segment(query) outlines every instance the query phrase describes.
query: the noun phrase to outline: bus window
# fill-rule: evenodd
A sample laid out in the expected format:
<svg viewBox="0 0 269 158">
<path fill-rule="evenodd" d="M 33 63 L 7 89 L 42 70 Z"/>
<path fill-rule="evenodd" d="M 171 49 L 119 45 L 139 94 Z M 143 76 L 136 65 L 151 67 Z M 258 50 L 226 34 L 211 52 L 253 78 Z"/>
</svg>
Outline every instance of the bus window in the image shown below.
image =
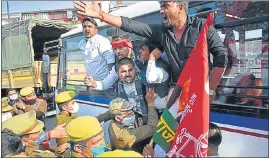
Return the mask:
<svg viewBox="0 0 269 158">
<path fill-rule="evenodd" d="M 218 30 L 220 36 L 228 50 L 228 64 L 226 70 L 222 79 L 220 85 L 217 90 L 217 94 L 216 101 L 218 103 L 235 105 L 239 107 L 245 106 L 249 107 L 268 108 L 268 81 L 261 79 L 264 77 L 268 79 L 268 74 L 262 74 L 266 72 L 262 69 L 266 69 L 268 72 L 268 66 L 261 65 L 263 58 L 261 58 L 264 53 L 264 47 L 268 47 L 268 35 L 267 37 L 268 22 L 263 22 L 252 24 L 249 20 L 249 24 L 245 24 L 238 26 L 226 28 L 222 28 Z M 258 109 L 247 109 L 249 108 L 242 109 L 241 107 L 240 111 L 246 115 L 250 115 L 255 113 Z M 268 54 L 267 59 L 268 61 Z M 236 111 L 235 109 L 232 110 Z"/>
<path fill-rule="evenodd" d="M 82 34 L 78 35 L 68 39 L 65 43 L 66 45 L 66 49 L 68 50 L 72 50 L 79 49 L 79 43 L 82 39 Z"/>
<path fill-rule="evenodd" d="M 197 11 L 201 8 L 210 8 L 214 9 L 215 13 L 215 24 L 227 22 L 230 22 L 238 20 L 242 20 L 242 19 L 254 17 L 268 15 L 268 2 L 264 1 L 252 1 L 254 2 L 248 1 L 215 1 L 217 2 L 204 3 L 204 4 L 189 8 L 188 13 L 191 16 L 195 16 Z"/>
<path fill-rule="evenodd" d="M 99 34 L 105 37 L 109 38 L 110 37 L 114 37 L 112 36 L 116 35 L 117 31 L 117 28 L 115 27 L 107 27 L 109 28 L 105 28 L 99 31 L 98 34 Z"/>
<path fill-rule="evenodd" d="M 65 84 L 66 89 L 70 90 L 81 91 L 86 91 L 86 87 L 84 85 L 84 81 L 83 83 L 86 73 L 86 71 L 84 63 L 84 55 L 79 47 L 79 43 L 82 39 L 82 34 L 81 34 L 65 39 L 64 42 L 66 46 L 62 53 L 64 53 L 65 57 L 64 61 L 63 59 L 65 72 L 63 79 Z"/>
</svg>

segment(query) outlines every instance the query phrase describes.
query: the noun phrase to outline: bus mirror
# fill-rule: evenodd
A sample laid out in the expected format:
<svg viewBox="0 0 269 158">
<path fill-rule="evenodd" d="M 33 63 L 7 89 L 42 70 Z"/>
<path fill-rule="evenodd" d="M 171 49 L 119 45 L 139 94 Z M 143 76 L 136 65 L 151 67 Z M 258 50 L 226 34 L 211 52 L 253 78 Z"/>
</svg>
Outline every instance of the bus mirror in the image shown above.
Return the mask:
<svg viewBox="0 0 269 158">
<path fill-rule="evenodd" d="M 43 58 L 42 56 L 43 60 L 43 73 L 49 73 L 50 69 L 50 58 L 48 54 L 43 54 Z"/>
<path fill-rule="evenodd" d="M 60 49 L 63 45 L 62 40 L 62 39 L 59 39 L 59 44 L 58 45 Z"/>
</svg>

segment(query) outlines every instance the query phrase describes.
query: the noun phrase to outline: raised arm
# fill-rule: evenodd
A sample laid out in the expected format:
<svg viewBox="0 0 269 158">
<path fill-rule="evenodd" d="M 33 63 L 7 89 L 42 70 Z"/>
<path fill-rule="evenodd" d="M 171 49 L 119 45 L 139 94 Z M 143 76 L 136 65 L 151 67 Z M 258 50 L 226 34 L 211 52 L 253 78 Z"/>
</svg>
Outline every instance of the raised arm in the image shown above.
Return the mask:
<svg viewBox="0 0 269 158">
<path fill-rule="evenodd" d="M 157 39 L 160 39 L 162 31 L 159 30 L 162 29 L 161 25 L 150 25 L 136 21 L 133 20 L 126 17 L 116 16 L 106 13 L 101 10 L 101 2 L 99 1 L 88 2 L 84 1 L 74 1 L 74 7 L 78 10 L 78 14 L 82 14 L 82 15 L 100 19 L 100 20 L 118 28 L 119 28 L 127 32 L 134 33 L 140 36 L 142 36 L 146 38 L 153 39 L 157 41 L 160 41 Z"/>
<path fill-rule="evenodd" d="M 164 82 L 168 79 L 169 75 L 168 74 L 163 68 L 159 67 L 157 67 L 155 61 L 160 58 L 162 53 L 161 52 L 158 48 L 157 48 L 152 51 L 154 52 L 151 52 L 146 72 L 146 76 L 147 82 L 152 84 L 155 83 L 159 83 Z"/>
<path fill-rule="evenodd" d="M 221 79 L 227 65 L 228 59 L 228 54 L 227 49 L 224 45 L 219 36 L 216 30 L 213 26 L 211 26 L 208 32 L 208 34 L 207 38 L 209 50 L 213 56 L 213 69 L 210 75 L 210 83 L 209 85 L 211 90 L 215 90 L 217 87 Z M 210 97 L 210 101 L 212 101 L 215 99 L 211 97 Z M 216 96 L 214 94 L 210 96 Z"/>
</svg>

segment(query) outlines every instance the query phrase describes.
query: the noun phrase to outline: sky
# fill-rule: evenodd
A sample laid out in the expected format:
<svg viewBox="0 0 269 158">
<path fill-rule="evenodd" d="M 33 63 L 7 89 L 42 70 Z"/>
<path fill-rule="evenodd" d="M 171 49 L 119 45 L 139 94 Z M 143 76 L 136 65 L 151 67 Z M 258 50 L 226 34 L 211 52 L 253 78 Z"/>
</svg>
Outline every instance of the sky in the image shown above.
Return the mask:
<svg viewBox="0 0 269 158">
<path fill-rule="evenodd" d="M 9 12 L 19 12 L 30 11 L 47 10 L 58 9 L 69 8 L 73 8 L 73 1 L 9 1 Z M 2 1 L 2 12 L 7 12 L 7 5 L 6 1 Z"/>
<path fill-rule="evenodd" d="M 73 1 L 9 1 L 9 12 L 19 12 L 30 11 L 47 10 L 58 9 L 69 8 L 73 8 Z M 7 5 L 6 1 L 2 1 L 2 13 L 7 12 Z M 130 3 L 134 3 L 134 1 L 125 1 L 124 4 L 126 3 L 127 4 L 126 2 Z"/>
</svg>

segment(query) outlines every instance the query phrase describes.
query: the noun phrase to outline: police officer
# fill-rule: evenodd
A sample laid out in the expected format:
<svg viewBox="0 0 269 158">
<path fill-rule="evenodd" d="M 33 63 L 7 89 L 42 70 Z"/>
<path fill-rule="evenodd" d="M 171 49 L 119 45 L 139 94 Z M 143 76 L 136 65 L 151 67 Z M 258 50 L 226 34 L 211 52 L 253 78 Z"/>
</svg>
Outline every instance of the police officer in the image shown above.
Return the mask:
<svg viewBox="0 0 269 158">
<path fill-rule="evenodd" d="M 140 154 L 134 151 L 129 151 L 119 150 L 115 150 L 113 151 L 105 152 L 102 154 L 96 157 L 134 157 L 139 158 L 139 157 L 143 158 L 144 157 Z"/>
<path fill-rule="evenodd" d="M 148 108 L 148 117 L 147 124 L 143 125 L 142 121 L 136 117 L 133 111 L 133 105 L 125 100 L 120 98 L 117 98 L 111 101 L 109 107 L 109 112 L 102 114 L 97 117 L 99 121 L 108 121 L 107 117 L 113 118 L 109 126 L 109 135 L 112 149 L 131 149 L 140 153 L 142 153 L 143 148 L 149 141 L 156 129 L 158 121 L 158 115 L 156 110 L 154 106 L 154 89 L 149 89 L 146 95 L 146 97 Z"/>
<path fill-rule="evenodd" d="M 47 133 L 43 131 L 44 124 L 43 122 L 36 119 L 36 115 L 35 111 L 32 110 L 32 111 L 21 114 L 20 114 L 9 119 L 2 124 L 2 129 L 6 129 L 5 128 L 9 129 L 21 137 L 25 145 L 25 152 L 27 156 L 31 156 L 33 157 L 37 156 L 46 157 L 55 157 L 57 156 L 53 153 L 49 151 L 45 151 L 40 148 L 41 143 L 45 141 L 49 136 L 51 132 L 47 132 Z"/>
<path fill-rule="evenodd" d="M 1 103 L 2 101 L 2 105 L 1 109 L 2 115 L 1 113 L 2 117 L 2 122 L 6 121 L 7 120 L 13 116 L 13 107 L 8 105 L 7 101 L 8 103 L 8 99 L 9 98 L 5 97 L 3 99 L 2 97 Z"/>
<path fill-rule="evenodd" d="M 75 157 L 95 157 L 105 152 L 106 146 L 104 138 L 104 132 L 99 122 L 95 117 L 89 116 L 81 116 L 69 122 L 65 128 L 70 140 L 71 147 L 70 148 L 70 156 Z"/>
<path fill-rule="evenodd" d="M 45 114 L 47 111 L 47 102 L 45 100 L 37 98 L 36 94 L 34 90 L 34 88 L 30 87 L 26 87 L 20 90 L 20 96 L 21 96 L 24 103 L 24 105 L 19 104 L 18 107 L 21 110 L 25 112 L 28 112 L 32 110 L 36 111 L 36 113 L 37 119 L 42 120 L 44 118 Z"/>
<path fill-rule="evenodd" d="M 67 124 L 68 123 L 72 120 L 76 118 L 76 113 L 77 113 L 79 109 L 79 105 L 76 102 L 74 98 L 75 96 L 75 92 L 71 91 L 66 91 L 62 92 L 56 96 L 56 102 L 58 105 L 61 112 L 60 113 L 56 118 L 56 125 L 59 125 L 65 123 Z M 68 149 L 69 145 L 68 143 L 69 139 L 67 138 L 60 138 L 56 140 L 57 144 L 58 147 L 61 146 L 66 148 L 57 148 L 56 151 L 58 154 L 63 156 L 66 157 L 68 156 L 68 153 L 66 149 Z"/>
</svg>

